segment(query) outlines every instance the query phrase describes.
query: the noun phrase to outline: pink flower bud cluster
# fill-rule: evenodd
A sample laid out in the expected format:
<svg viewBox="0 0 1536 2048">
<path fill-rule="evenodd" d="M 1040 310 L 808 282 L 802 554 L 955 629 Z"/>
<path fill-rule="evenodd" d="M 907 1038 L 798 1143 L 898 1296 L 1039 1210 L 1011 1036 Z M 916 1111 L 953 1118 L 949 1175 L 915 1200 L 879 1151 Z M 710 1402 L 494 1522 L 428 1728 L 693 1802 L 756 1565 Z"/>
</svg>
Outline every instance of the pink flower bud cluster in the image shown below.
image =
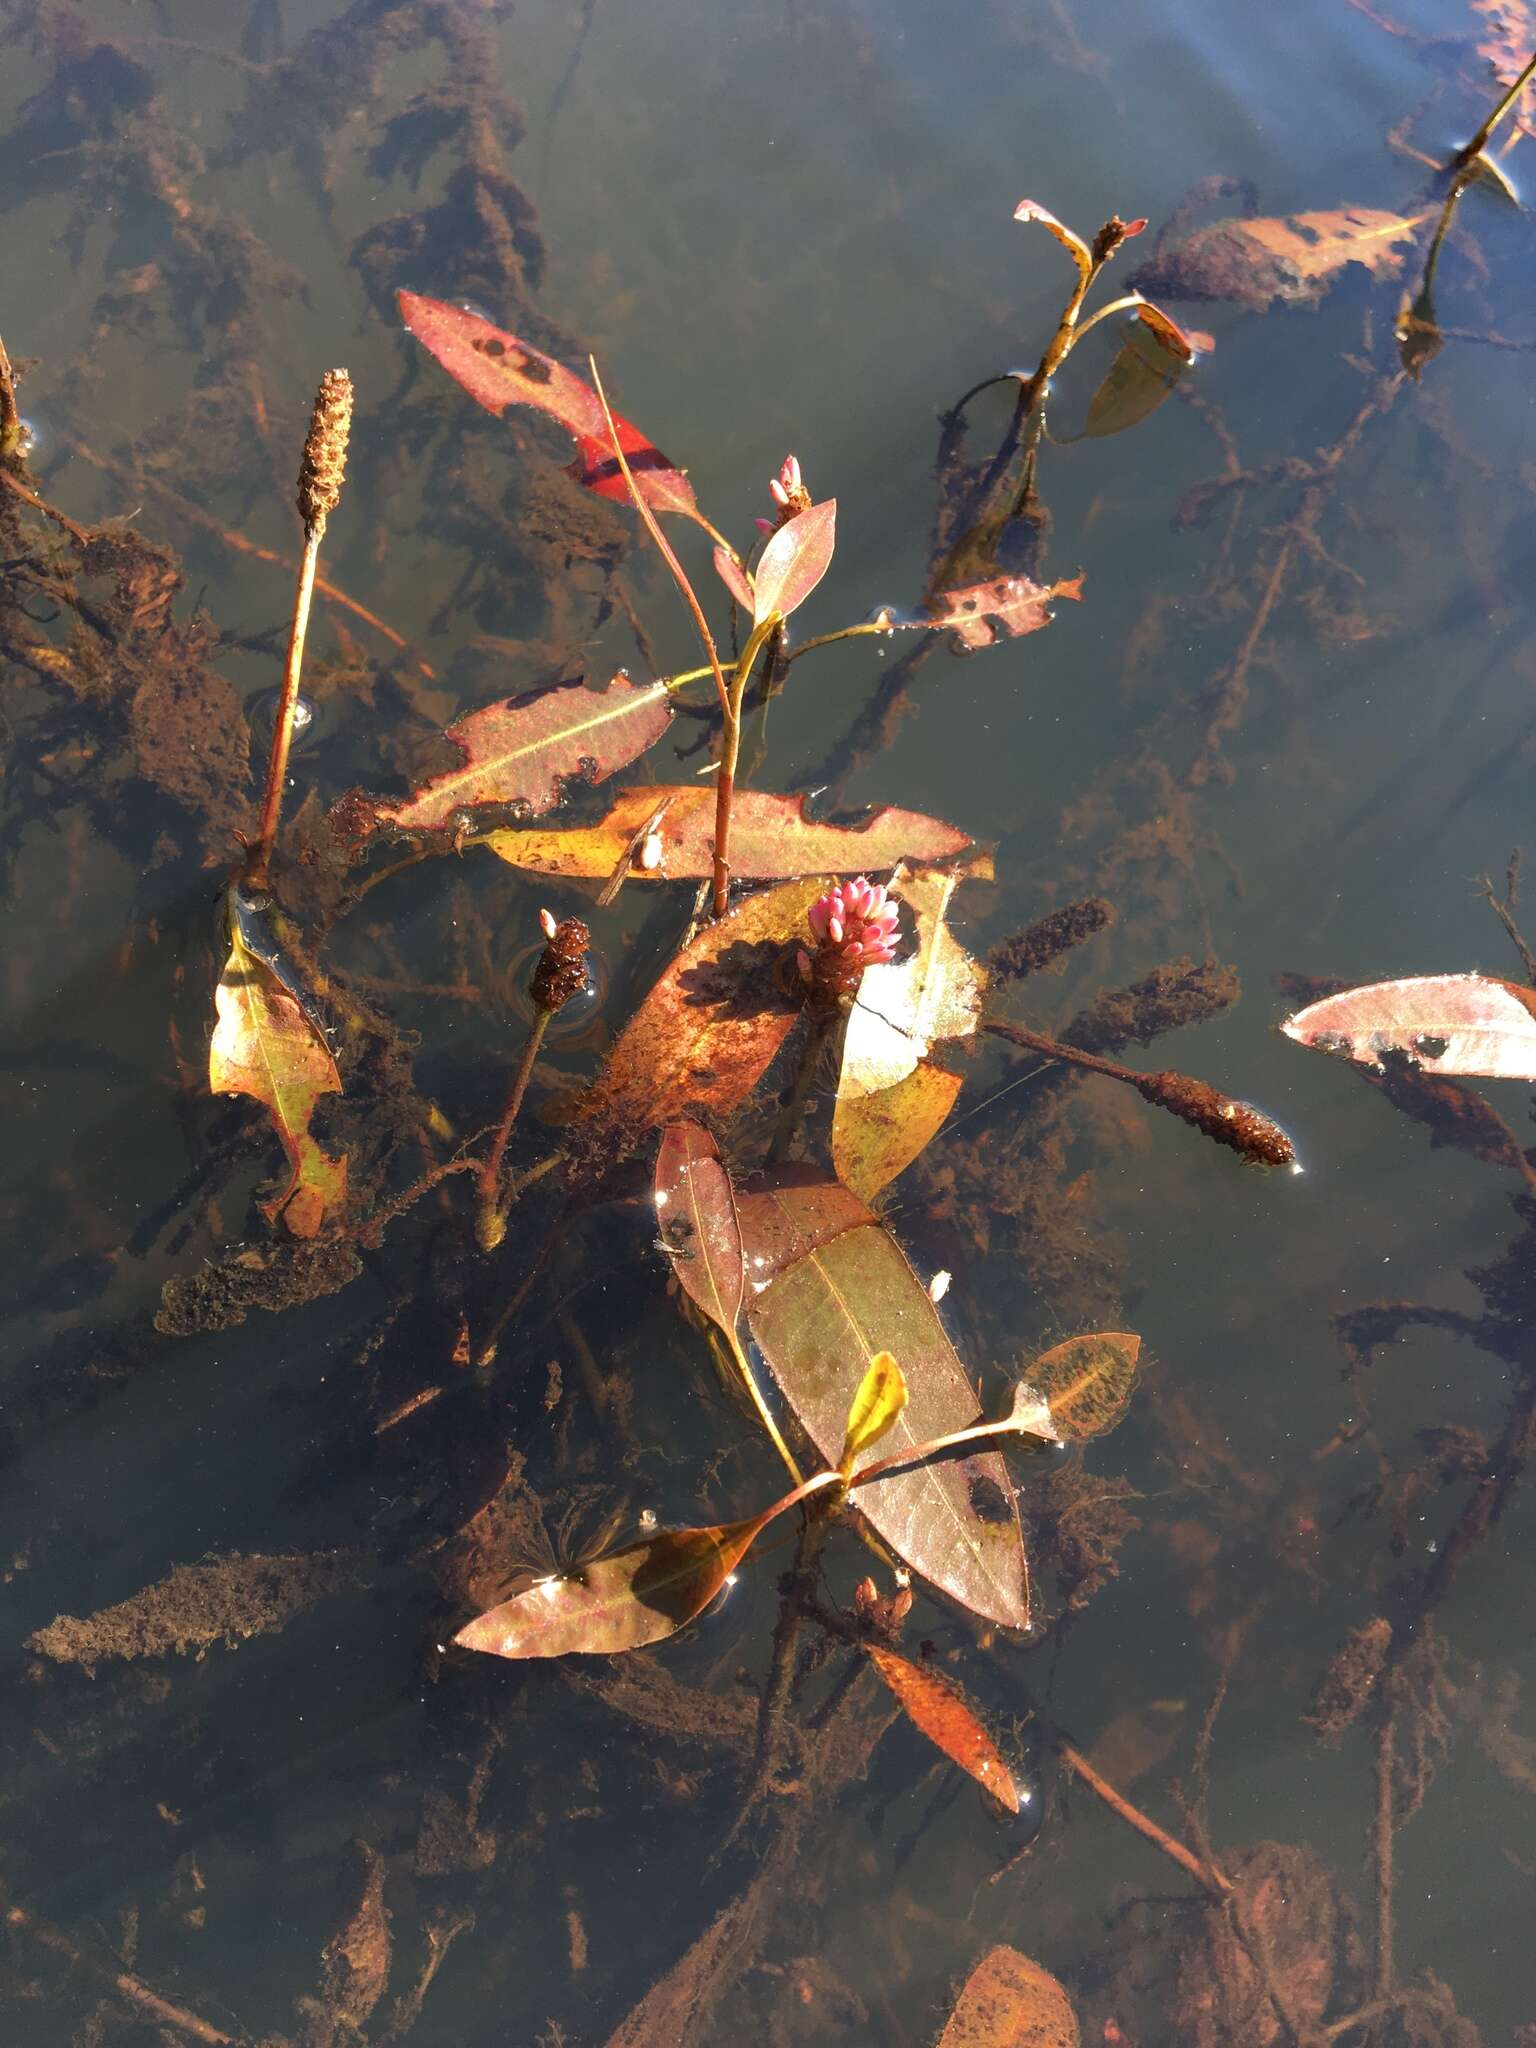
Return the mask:
<svg viewBox="0 0 1536 2048">
<path fill-rule="evenodd" d="M 833 886 L 811 905 L 806 916 L 817 947 L 814 956 L 802 947 L 797 957 L 801 975 L 824 995 L 835 996 L 853 991 L 866 967 L 894 960 L 900 908 L 884 886 L 862 877 Z"/>
<path fill-rule="evenodd" d="M 757 518 L 755 524 L 762 533 L 771 534 L 788 519 L 809 508 L 814 501 L 805 485 L 797 458 L 790 454 L 785 460 L 777 476 L 769 481 L 769 492 L 779 512 L 776 519 Z"/>
</svg>

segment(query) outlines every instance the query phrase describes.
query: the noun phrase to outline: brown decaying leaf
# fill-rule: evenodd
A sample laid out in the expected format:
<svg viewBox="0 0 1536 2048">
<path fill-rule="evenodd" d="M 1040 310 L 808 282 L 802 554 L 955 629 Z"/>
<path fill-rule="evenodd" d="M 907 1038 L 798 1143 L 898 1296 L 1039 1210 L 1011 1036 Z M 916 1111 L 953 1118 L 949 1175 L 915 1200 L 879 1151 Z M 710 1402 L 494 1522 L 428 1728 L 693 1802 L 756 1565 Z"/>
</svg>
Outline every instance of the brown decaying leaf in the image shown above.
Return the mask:
<svg viewBox="0 0 1536 2048">
<path fill-rule="evenodd" d="M 1346 990 L 1310 1005 L 1285 1020 L 1281 1029 L 1298 1043 L 1380 1068 L 1384 1054 L 1399 1053 L 1433 1074 L 1536 1080 L 1536 992 L 1502 980 L 1468 973 L 1404 978 Z"/>
<path fill-rule="evenodd" d="M 957 644 L 970 649 L 987 648 L 1005 637 L 1020 637 L 1050 625 L 1053 615 L 1048 608 L 1052 598 L 1082 600 L 1082 574 L 1045 587 L 1024 576 L 1005 576 L 966 587 L 937 593 L 930 601 L 930 627 L 952 631 Z"/>
<path fill-rule="evenodd" d="M 659 1229 L 673 1254 L 672 1266 L 680 1285 L 706 1316 L 728 1334 L 736 1330 L 744 1303 L 746 1276 L 734 1191 L 712 1137 L 696 1122 L 684 1120 L 668 1126 L 662 1136 L 655 1173 L 654 1192 Z"/>
<path fill-rule="evenodd" d="M 815 877 L 787 882 L 750 897 L 701 932 L 679 952 L 621 1032 L 597 1084 L 580 1100 L 574 1119 L 594 1155 L 613 1161 L 646 1129 L 671 1123 L 695 1110 L 725 1116 L 741 1105 L 779 1050 L 801 1010 L 801 998 L 792 981 L 792 944 L 805 934 L 808 907 L 821 892 L 822 882 Z"/>
<path fill-rule="evenodd" d="M 971 1971 L 935 2048 L 1080 2048 L 1080 2032 L 1070 2000 L 1058 1980 L 1011 1946 L 999 1945 L 987 1951 Z"/>
<path fill-rule="evenodd" d="M 354 792 L 340 799 L 333 813 L 355 838 L 381 828 L 408 834 L 461 834 L 511 808 L 526 816 L 540 815 L 558 804 L 569 779 L 597 782 L 628 765 L 663 735 L 673 713 L 664 683 L 634 684 L 620 671 L 602 691 L 590 691 L 580 679 L 482 707 L 457 721 L 444 735 L 463 757 L 461 765 L 429 780 L 422 788 L 398 802 Z"/>
<path fill-rule="evenodd" d="M 831 875 L 880 871 L 903 858 L 940 861 L 970 845 L 966 834 L 940 820 L 893 806 L 882 807 L 855 827 L 815 822 L 805 816 L 806 797 L 737 789 L 733 801 L 730 850 L 732 876 L 738 881 L 779 880 L 810 874 Z M 655 827 L 661 858 L 655 869 L 630 865 L 631 883 L 695 880 L 712 874 L 715 793 L 712 785 L 649 785 L 619 790 L 608 813 L 593 825 L 571 829 L 511 828 L 486 834 L 483 843 L 512 865 L 571 879 L 607 879 L 632 846 L 636 835 L 664 801 L 667 807 Z"/>
<path fill-rule="evenodd" d="M 1013 1813 L 1020 1812 L 1020 1797 L 1016 1783 L 993 1742 L 957 1685 L 889 1650 L 870 1644 L 865 1649 L 907 1716 L 924 1735 Z"/>
<path fill-rule="evenodd" d="M 805 601 L 825 574 L 833 556 L 835 541 L 836 499 L 818 502 L 783 523 L 773 534 L 763 550 L 754 575 L 754 622 L 759 624 L 776 614 L 786 619 Z"/>
<path fill-rule="evenodd" d="M 1221 220 L 1200 229 L 1173 246 L 1160 250 L 1133 278 L 1134 287 L 1151 295 L 1202 301 L 1230 301 L 1258 312 L 1275 303 L 1313 307 L 1350 264 L 1359 263 L 1380 278 L 1397 275 L 1422 217 L 1407 218 L 1375 209 L 1345 207 L 1290 216 Z"/>
<path fill-rule="evenodd" d="M 961 876 L 958 870 L 900 868 L 891 879 L 891 893 L 909 907 L 916 926 L 917 948 L 907 959 L 866 968 L 850 1012 L 843 1043 L 832 1137 L 834 1163 L 840 1177 L 867 1199 L 915 1158 L 940 1125 L 960 1088 L 959 1080 L 926 1062 L 934 1045 L 974 1034 L 986 985 L 986 971 L 954 940 L 946 918 Z"/>
<path fill-rule="evenodd" d="M 1536 20 L 1525 0 L 1471 0 L 1472 11 L 1482 18 L 1485 25 L 1476 53 L 1492 65 L 1498 83 L 1511 86 L 1524 68 L 1536 46 Z"/>
<path fill-rule="evenodd" d="M 336 1062 L 320 1030 L 278 978 L 246 947 L 237 928 L 230 929 L 231 947 L 215 992 L 215 1025 L 209 1052 L 209 1082 L 212 1093 L 249 1095 L 266 1106 L 291 1169 L 286 1184 L 259 1204 L 270 1220 L 280 1216 L 295 1237 L 314 1238 L 327 1218 L 344 1204 L 347 1182 L 347 1159 L 325 1153 L 308 1127 L 320 1096 L 343 1091 Z"/>
<path fill-rule="evenodd" d="M 552 1574 L 465 1625 L 452 1640 L 461 1647 L 513 1659 L 550 1657 L 568 1654 L 613 1654 L 663 1640 L 698 1616 L 714 1599 L 771 1513 L 733 1524 L 668 1531 L 598 1558 L 567 1574 Z"/>
<path fill-rule="evenodd" d="M 1105 1433 L 1122 1418 L 1134 1389 L 1141 1343 L 1139 1335 L 1126 1332 L 1090 1333 L 1066 1340 L 1035 1359 L 1025 1370 L 1021 1387 L 1042 1396 L 1058 1436 L 1065 1442 L 1082 1442 Z"/>
<path fill-rule="evenodd" d="M 499 418 L 512 403 L 530 405 L 554 419 L 576 438 L 577 453 L 568 470 L 580 484 L 615 502 L 629 502 L 629 490 L 613 455 L 601 403 L 590 385 L 550 357 L 484 318 L 451 304 L 403 291 L 396 294 L 404 323 L 469 395 Z M 654 510 L 697 516 L 696 498 L 685 474 L 674 466 L 637 427 L 615 415 L 619 439 L 639 492 Z"/>
<path fill-rule="evenodd" d="M 60 1615 L 28 1638 L 28 1647 L 55 1660 L 93 1667 L 108 1658 L 133 1659 L 231 1644 L 282 1628 L 289 1619 L 332 1593 L 360 1586 L 367 1576 L 362 1552 L 335 1551 L 301 1554 L 243 1554 L 174 1567 L 168 1576 L 122 1601 L 86 1617 Z"/>
<path fill-rule="evenodd" d="M 740 1191 L 738 1209 L 749 1282 L 747 1314 L 751 1332 L 800 1423 L 829 1465 L 838 1457 L 850 1403 L 872 1355 L 886 1349 L 901 1363 L 910 1399 L 881 1457 L 967 1427 L 975 1420 L 977 1400 L 931 1300 L 891 1236 L 852 1193 L 830 1177 L 788 1168 L 760 1188 Z M 913 1569 L 960 1604 L 1006 1627 L 1027 1628 L 1030 1612 L 1027 1562 L 1008 1470 L 996 1453 L 940 1461 L 874 1481 L 856 1499 L 878 1533 Z"/>
</svg>

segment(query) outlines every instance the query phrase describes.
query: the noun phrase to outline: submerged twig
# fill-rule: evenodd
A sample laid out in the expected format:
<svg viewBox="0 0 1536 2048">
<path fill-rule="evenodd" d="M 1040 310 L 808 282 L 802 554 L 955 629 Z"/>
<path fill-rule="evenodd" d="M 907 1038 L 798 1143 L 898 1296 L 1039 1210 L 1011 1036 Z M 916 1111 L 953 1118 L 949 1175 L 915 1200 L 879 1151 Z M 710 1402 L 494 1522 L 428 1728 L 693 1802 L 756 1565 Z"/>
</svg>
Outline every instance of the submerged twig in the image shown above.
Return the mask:
<svg viewBox="0 0 1536 2048">
<path fill-rule="evenodd" d="M 1173 1860 L 1207 1890 L 1219 1894 L 1232 1891 L 1231 1883 L 1213 1863 L 1201 1859 L 1137 1807 L 1104 1778 L 1072 1744 L 1061 1740 L 1055 1747 L 1064 1764 L 1119 1817 Z"/>
</svg>

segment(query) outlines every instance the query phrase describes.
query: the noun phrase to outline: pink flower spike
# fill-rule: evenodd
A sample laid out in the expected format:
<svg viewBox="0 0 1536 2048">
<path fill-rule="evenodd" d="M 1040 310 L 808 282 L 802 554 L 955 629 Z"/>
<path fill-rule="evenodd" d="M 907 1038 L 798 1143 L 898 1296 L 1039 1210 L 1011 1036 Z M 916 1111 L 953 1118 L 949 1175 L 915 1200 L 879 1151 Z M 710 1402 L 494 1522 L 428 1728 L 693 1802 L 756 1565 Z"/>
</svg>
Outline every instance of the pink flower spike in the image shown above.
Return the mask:
<svg viewBox="0 0 1536 2048">
<path fill-rule="evenodd" d="M 552 914 L 546 909 L 541 909 L 538 915 L 540 928 L 547 942 L 554 939 L 558 924 Z"/>
<path fill-rule="evenodd" d="M 845 927 L 842 919 L 834 914 L 828 916 L 826 927 L 826 936 L 833 945 L 840 945 L 844 942 L 845 934 Z"/>
<path fill-rule="evenodd" d="M 754 523 L 758 530 L 765 535 L 770 535 L 776 531 L 775 521 L 759 516 L 754 518 Z"/>
<path fill-rule="evenodd" d="M 776 476 L 769 483 L 769 492 L 774 501 L 782 507 L 787 508 L 790 502 L 788 492 L 784 483 Z"/>
<path fill-rule="evenodd" d="M 803 487 L 802 475 L 797 458 L 791 454 L 785 460 L 779 475 L 779 480 L 786 494 L 798 493 Z"/>
</svg>

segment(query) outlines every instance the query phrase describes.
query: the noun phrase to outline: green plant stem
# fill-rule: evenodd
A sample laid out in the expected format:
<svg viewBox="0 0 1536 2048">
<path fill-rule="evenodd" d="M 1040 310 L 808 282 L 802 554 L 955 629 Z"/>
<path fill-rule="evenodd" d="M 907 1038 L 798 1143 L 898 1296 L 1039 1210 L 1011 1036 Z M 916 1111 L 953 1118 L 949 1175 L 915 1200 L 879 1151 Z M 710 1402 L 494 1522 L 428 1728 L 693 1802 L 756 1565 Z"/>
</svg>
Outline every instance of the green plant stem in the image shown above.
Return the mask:
<svg viewBox="0 0 1536 2048">
<path fill-rule="evenodd" d="M 308 526 L 297 581 L 283 679 L 269 757 L 265 791 L 257 839 L 247 861 L 245 879 L 251 888 L 266 889 L 271 856 L 280 818 L 319 550 L 325 529 L 323 518 Z"/>
<path fill-rule="evenodd" d="M 1453 161 L 1458 166 L 1468 166 L 1485 148 L 1495 130 L 1512 111 L 1526 86 L 1536 73 L 1536 53 L 1529 61 L 1470 141 L 1457 154 Z"/>
<path fill-rule="evenodd" d="M 1094 312 L 1091 317 L 1076 327 L 1072 343 L 1073 347 L 1096 325 L 1115 314 L 1146 303 L 1142 295 L 1137 292 L 1131 292 L 1111 301 Z"/>
<path fill-rule="evenodd" d="M 728 903 L 730 869 L 729 850 L 731 816 L 740 746 L 742 705 L 750 675 L 762 647 L 781 621 L 776 612 L 754 626 L 735 670 L 724 701 L 724 724 L 716 787 L 716 810 L 714 843 L 713 916 L 723 917 Z"/>
<path fill-rule="evenodd" d="M 505 1236 L 507 1207 L 499 1198 L 504 1156 L 552 1011 L 538 1007 L 515 1072 L 495 1136 L 477 1177 L 479 1204 L 476 1229 L 477 1239 L 484 1251 L 494 1250 Z"/>
</svg>

